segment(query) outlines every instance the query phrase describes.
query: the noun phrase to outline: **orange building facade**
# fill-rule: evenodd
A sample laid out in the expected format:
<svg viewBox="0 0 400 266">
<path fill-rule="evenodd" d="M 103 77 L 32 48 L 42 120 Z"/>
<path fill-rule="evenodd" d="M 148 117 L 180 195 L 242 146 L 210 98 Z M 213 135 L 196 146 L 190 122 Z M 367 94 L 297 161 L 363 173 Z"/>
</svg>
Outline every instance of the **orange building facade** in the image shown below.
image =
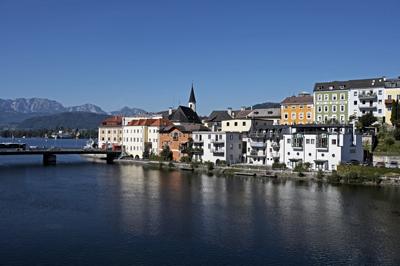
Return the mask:
<svg viewBox="0 0 400 266">
<path fill-rule="evenodd" d="M 191 152 L 200 152 L 194 150 L 191 147 L 193 143 L 192 140 L 192 131 L 209 131 L 208 128 L 200 124 L 182 124 L 180 125 L 175 125 L 166 127 L 160 130 L 159 153 L 162 151 L 165 146 L 169 146 L 169 147 L 173 154 L 173 161 L 180 161 L 183 156 L 188 156 L 188 150 L 192 149 L 192 150 Z"/>
<path fill-rule="evenodd" d="M 293 96 L 285 98 L 281 103 L 281 125 L 305 124 L 310 124 L 314 123 L 314 113 L 313 96 L 306 93 L 302 93 L 297 96 Z"/>
</svg>

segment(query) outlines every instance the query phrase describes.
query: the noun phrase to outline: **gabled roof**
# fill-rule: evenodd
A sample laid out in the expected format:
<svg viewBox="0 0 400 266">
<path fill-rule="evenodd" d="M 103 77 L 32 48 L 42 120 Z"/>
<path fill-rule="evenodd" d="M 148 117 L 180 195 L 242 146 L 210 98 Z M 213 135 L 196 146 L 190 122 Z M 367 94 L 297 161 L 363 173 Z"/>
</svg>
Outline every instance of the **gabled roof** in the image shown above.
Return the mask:
<svg viewBox="0 0 400 266">
<path fill-rule="evenodd" d="M 122 124 L 122 116 L 115 116 L 107 118 L 106 119 L 102 121 L 101 126 L 121 126 Z"/>
<path fill-rule="evenodd" d="M 173 111 L 171 115 L 169 115 L 168 119 L 173 122 L 188 123 L 196 123 L 201 124 L 201 121 L 196 112 L 194 112 L 191 108 L 184 106 L 180 106 L 175 110 Z"/>
<path fill-rule="evenodd" d="M 229 112 L 226 111 L 212 111 L 211 113 L 206 120 L 206 122 L 220 122 L 225 120 L 229 120 L 233 118 L 227 113 Z"/>
<path fill-rule="evenodd" d="M 253 111 L 251 110 L 239 110 L 231 112 L 233 113 L 234 119 L 248 118 L 246 117 Z"/>
<path fill-rule="evenodd" d="M 382 77 L 376 77 L 378 78 L 362 79 L 356 80 L 340 81 L 322 82 L 316 83 L 314 87 L 314 91 L 319 91 L 340 90 L 345 90 L 361 88 L 373 88 L 384 87 L 386 78 Z"/>
<path fill-rule="evenodd" d="M 153 126 L 157 127 L 166 126 L 172 125 L 171 121 L 168 120 L 163 118 L 158 118 L 160 119 L 138 119 L 130 121 L 127 125 L 128 126 Z"/>
<path fill-rule="evenodd" d="M 298 96 L 292 96 L 285 98 L 282 102 L 283 105 L 288 104 L 296 105 L 305 104 L 313 104 L 313 96 L 309 95 L 300 95 Z"/>
<path fill-rule="evenodd" d="M 160 130 L 160 133 L 168 133 L 176 129 L 183 133 L 190 133 L 194 131 L 210 131 L 210 129 L 209 128 L 204 126 L 201 124 L 183 123 L 184 124 L 177 125 L 173 125 L 165 127 Z"/>
<path fill-rule="evenodd" d="M 254 109 L 248 116 L 248 117 L 253 118 L 280 118 L 281 114 L 281 109 L 279 108 L 266 108 L 264 109 Z"/>
<path fill-rule="evenodd" d="M 196 103 L 196 101 L 194 91 L 193 82 L 192 85 L 190 94 L 189 101 L 187 102 L 192 103 Z"/>
</svg>

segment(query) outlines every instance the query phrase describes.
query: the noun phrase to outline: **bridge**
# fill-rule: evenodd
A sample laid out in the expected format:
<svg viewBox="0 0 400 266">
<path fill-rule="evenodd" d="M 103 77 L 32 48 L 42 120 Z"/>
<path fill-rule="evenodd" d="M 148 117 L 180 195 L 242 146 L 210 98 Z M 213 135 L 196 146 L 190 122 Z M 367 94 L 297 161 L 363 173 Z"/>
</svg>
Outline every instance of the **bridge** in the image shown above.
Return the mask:
<svg viewBox="0 0 400 266">
<path fill-rule="evenodd" d="M 40 149 L 26 150 L 0 151 L 0 155 L 43 155 L 43 165 L 56 165 L 56 159 L 57 155 L 83 155 L 85 154 L 90 155 L 94 155 L 101 154 L 106 155 L 106 160 L 107 164 L 112 164 L 115 158 L 119 157 L 121 153 L 120 151 L 112 151 L 96 149 L 76 149 L 54 148 L 48 149 Z"/>
</svg>

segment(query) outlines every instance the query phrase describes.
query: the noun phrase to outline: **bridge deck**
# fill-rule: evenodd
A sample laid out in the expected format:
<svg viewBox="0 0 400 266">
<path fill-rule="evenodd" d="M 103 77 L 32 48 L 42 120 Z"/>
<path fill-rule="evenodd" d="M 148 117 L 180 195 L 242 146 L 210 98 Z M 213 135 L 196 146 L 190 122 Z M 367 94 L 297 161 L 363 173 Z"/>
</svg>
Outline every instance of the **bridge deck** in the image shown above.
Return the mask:
<svg viewBox="0 0 400 266">
<path fill-rule="evenodd" d="M 0 155 L 40 155 L 51 154 L 56 155 L 81 154 L 96 154 L 113 155 L 115 156 L 120 154 L 121 152 L 117 151 L 95 150 L 73 149 L 61 149 L 55 148 L 57 149 L 43 149 L 45 150 L 37 149 L 33 150 L 13 151 L 0 151 Z"/>
</svg>

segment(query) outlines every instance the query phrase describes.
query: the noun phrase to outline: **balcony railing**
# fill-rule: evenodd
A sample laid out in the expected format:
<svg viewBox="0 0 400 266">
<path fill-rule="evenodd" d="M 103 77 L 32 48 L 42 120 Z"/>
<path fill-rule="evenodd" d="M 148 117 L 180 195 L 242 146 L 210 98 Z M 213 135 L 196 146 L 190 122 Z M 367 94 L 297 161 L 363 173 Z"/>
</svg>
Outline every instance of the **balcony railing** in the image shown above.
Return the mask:
<svg viewBox="0 0 400 266">
<path fill-rule="evenodd" d="M 377 106 L 371 105 L 364 105 L 366 106 L 360 105 L 359 108 L 361 110 L 367 110 L 372 111 L 377 110 Z"/>
<path fill-rule="evenodd" d="M 263 142 L 256 142 L 250 141 L 250 145 L 251 147 L 260 148 L 265 148 L 267 144 Z"/>
<path fill-rule="evenodd" d="M 224 154 L 225 154 L 225 149 L 211 149 L 212 153 L 216 155 L 219 154 L 219 155 Z"/>
<path fill-rule="evenodd" d="M 226 142 L 222 139 L 217 139 L 219 140 L 213 139 L 212 138 L 211 143 L 216 144 L 223 144 Z"/>
<path fill-rule="evenodd" d="M 362 94 L 358 94 L 360 95 L 358 96 L 360 100 L 376 100 L 377 98 L 377 94 L 375 93 L 360 93 Z"/>
<path fill-rule="evenodd" d="M 266 157 L 266 154 L 264 153 L 261 154 L 256 151 L 251 151 L 249 155 L 249 157 Z"/>
</svg>

